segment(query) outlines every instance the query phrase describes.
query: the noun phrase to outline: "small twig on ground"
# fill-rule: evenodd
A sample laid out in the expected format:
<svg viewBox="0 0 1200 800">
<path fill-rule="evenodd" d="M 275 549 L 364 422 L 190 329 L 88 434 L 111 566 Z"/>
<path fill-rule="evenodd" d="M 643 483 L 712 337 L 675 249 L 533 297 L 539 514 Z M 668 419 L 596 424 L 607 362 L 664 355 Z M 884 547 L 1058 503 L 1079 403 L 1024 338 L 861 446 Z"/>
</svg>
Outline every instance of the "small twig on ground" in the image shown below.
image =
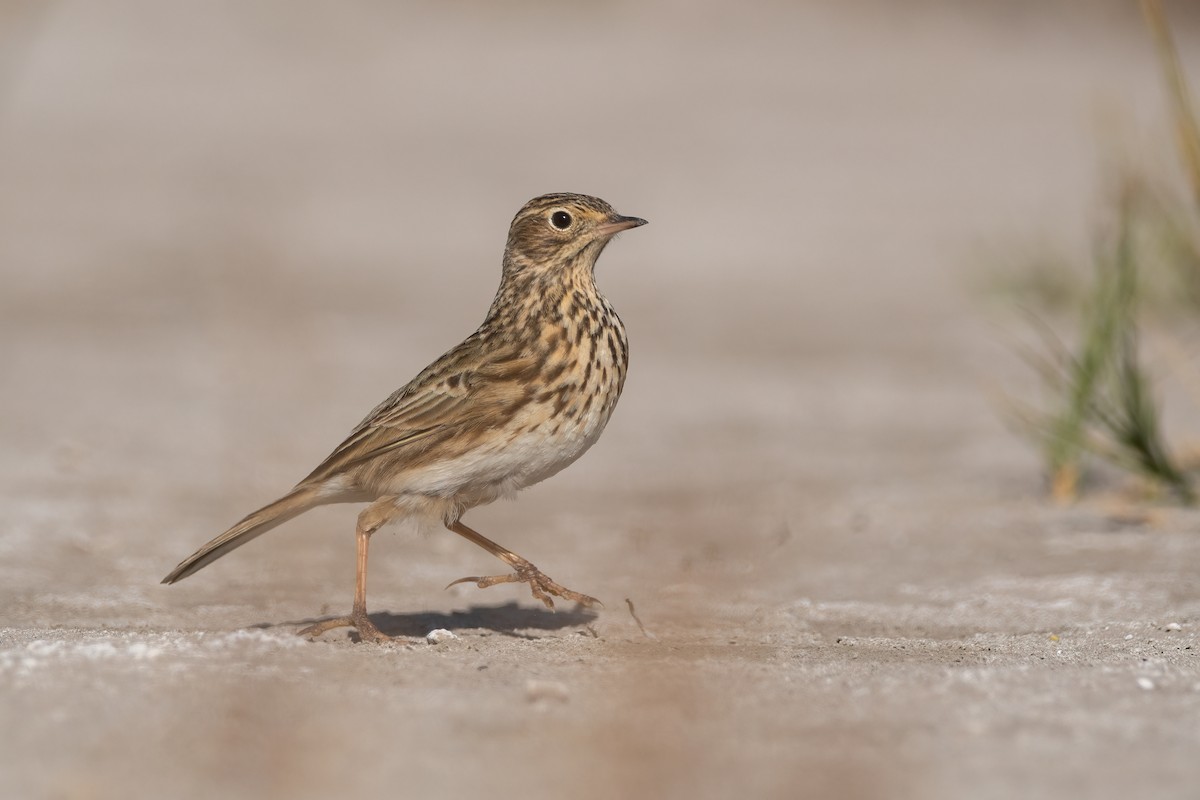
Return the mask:
<svg viewBox="0 0 1200 800">
<path fill-rule="evenodd" d="M 625 600 L 631 616 L 645 637 L 654 640 L 658 638 L 652 633 L 648 631 L 636 613 L 634 605 L 631 599 L 627 598 Z"/>
</svg>

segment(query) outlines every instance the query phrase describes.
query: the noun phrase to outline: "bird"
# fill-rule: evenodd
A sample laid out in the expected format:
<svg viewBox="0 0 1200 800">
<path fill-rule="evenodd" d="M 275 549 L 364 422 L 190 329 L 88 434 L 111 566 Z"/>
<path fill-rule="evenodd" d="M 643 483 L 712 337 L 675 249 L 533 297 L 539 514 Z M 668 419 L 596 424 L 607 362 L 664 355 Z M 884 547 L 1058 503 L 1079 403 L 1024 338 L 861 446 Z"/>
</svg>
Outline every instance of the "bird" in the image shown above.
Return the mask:
<svg viewBox="0 0 1200 800">
<path fill-rule="evenodd" d="M 448 584 L 474 583 L 481 589 L 504 583 L 527 583 L 533 596 L 553 610 L 555 596 L 590 608 L 601 605 L 597 599 L 560 586 L 529 561 L 470 528 L 462 520 L 467 511 L 547 479 L 573 463 L 597 441 L 609 421 L 625 383 L 630 350 L 624 325 L 609 301 L 597 289 L 594 269 L 597 259 L 616 234 L 647 224 L 643 218 L 619 215 L 605 200 L 582 194 L 552 192 L 529 200 L 511 221 L 503 257 L 500 286 L 480 327 L 372 410 L 331 454 L 283 497 L 251 513 L 182 561 L 161 583 L 173 584 L 279 525 L 315 507 L 335 503 L 369 503 L 357 516 L 355 591 L 350 615 L 320 621 L 298 632 L 311 638 L 344 626 L 356 631 L 360 641 L 382 643 L 391 640 L 369 618 L 365 601 L 369 538 L 389 521 L 407 519 L 425 527 L 443 526 L 502 560 L 513 572 L 499 575 L 465 577 Z"/>
</svg>

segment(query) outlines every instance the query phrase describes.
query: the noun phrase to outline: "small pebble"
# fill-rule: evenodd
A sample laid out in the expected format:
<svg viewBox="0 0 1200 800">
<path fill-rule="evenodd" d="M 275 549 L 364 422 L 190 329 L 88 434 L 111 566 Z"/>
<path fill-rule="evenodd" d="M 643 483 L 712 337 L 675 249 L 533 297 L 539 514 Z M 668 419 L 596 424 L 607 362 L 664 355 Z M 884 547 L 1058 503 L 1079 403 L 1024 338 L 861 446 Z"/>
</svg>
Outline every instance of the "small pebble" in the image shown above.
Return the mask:
<svg viewBox="0 0 1200 800">
<path fill-rule="evenodd" d="M 1182 629 L 1182 625 L 1177 622 L 1173 622 L 1165 625 L 1163 630 L 1170 631 L 1178 631 Z"/>
<path fill-rule="evenodd" d="M 1144 690 L 1153 690 L 1155 687 L 1155 683 L 1150 679 L 1146 677 L 1138 677 L 1137 682 L 1138 686 Z"/>
<path fill-rule="evenodd" d="M 565 684 L 555 681 L 531 680 L 527 681 L 525 685 L 526 698 L 530 703 L 547 702 L 566 703 L 569 699 L 569 690 Z"/>
<path fill-rule="evenodd" d="M 427 634 L 426 639 L 427 643 L 432 644 L 438 644 L 447 641 L 459 639 L 461 637 L 446 629 L 434 629 Z"/>
<path fill-rule="evenodd" d="M 1123 638 L 1127 641 L 1132 640 L 1133 638 L 1133 634 L 1128 634 Z"/>
</svg>

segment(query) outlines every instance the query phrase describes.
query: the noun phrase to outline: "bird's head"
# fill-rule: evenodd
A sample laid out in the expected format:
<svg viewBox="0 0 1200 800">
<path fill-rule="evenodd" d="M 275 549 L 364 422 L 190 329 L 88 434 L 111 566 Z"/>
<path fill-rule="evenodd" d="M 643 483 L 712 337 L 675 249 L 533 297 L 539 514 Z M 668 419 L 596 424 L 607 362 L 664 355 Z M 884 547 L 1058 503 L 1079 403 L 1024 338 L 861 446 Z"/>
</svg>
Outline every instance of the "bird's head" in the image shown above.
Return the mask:
<svg viewBox="0 0 1200 800">
<path fill-rule="evenodd" d="M 616 233 L 646 224 L 644 219 L 619 215 L 608 203 L 598 198 L 578 194 L 558 193 L 540 196 L 526 203 L 515 217 L 510 227 L 505 256 L 505 271 L 548 274 L 582 268 L 590 271 L 603 248 Z"/>
</svg>

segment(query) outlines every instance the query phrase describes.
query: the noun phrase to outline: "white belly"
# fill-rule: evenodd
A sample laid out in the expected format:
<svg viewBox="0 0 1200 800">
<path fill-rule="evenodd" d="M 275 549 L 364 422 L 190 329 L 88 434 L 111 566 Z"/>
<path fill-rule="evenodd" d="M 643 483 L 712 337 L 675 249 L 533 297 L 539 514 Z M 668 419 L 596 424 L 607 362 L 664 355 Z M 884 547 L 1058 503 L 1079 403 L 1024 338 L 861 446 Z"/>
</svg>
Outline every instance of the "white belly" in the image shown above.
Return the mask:
<svg viewBox="0 0 1200 800">
<path fill-rule="evenodd" d="M 407 480 L 399 492 L 458 498 L 467 507 L 487 503 L 549 478 L 574 462 L 597 441 L 611 415 L 600 408 L 593 409 L 575 421 L 562 421 L 556 433 L 544 407 L 534 407 L 516 427 L 525 431 L 515 436 L 498 436 L 455 458 L 428 465 Z"/>
</svg>

